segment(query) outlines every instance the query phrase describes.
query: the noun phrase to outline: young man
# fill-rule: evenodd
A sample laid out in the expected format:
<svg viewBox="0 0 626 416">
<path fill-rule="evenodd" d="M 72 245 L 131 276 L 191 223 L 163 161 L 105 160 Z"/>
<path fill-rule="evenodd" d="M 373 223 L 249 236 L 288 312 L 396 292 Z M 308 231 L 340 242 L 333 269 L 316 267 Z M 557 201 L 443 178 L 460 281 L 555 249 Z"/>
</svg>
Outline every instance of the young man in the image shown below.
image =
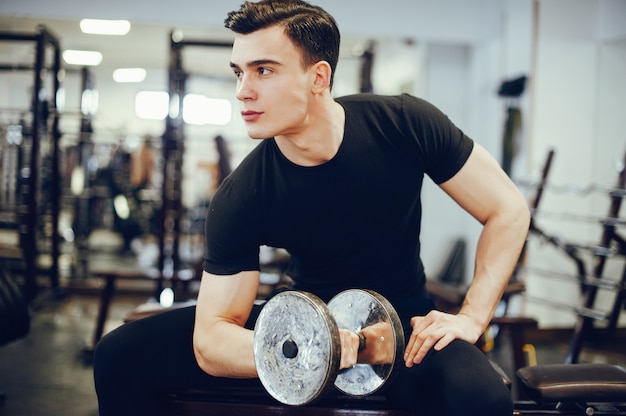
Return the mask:
<svg viewBox="0 0 626 416">
<path fill-rule="evenodd" d="M 357 287 L 375 290 L 387 298 L 400 314 L 407 338 L 404 360 L 406 365 L 384 390 L 396 407 L 416 410 L 423 415 L 512 415 L 511 395 L 482 353 L 473 345 L 488 325 L 518 257 L 528 229 L 529 214 L 525 200 L 491 156 L 480 146 L 467 137 L 433 106 L 412 96 L 383 97 L 369 94 L 333 99 L 331 88 L 339 50 L 339 32 L 333 18 L 323 10 L 299 0 L 268 0 L 243 4 L 240 9 L 229 14 L 225 25 L 236 33 L 230 64 L 237 79 L 237 96 L 250 137 L 262 141 L 221 185 L 208 208 L 206 236 L 206 257 L 197 306 L 130 323 L 107 335 L 97 347 L 94 370 L 101 415 L 156 414 L 157 393 L 164 389 L 210 386 L 215 383 L 258 383 L 252 349 L 254 320 L 259 308 L 253 305 L 259 284 L 259 245 L 287 248 L 293 258 L 289 273 L 298 289 L 315 293 L 326 301 L 344 289 Z M 420 258 L 421 186 L 425 173 L 484 226 L 477 246 L 473 281 L 460 312 L 456 316 L 436 311 L 425 290 L 425 276 Z M 357 352 L 359 335 L 342 330 L 342 367 L 349 367 L 362 358 Z"/>
</svg>

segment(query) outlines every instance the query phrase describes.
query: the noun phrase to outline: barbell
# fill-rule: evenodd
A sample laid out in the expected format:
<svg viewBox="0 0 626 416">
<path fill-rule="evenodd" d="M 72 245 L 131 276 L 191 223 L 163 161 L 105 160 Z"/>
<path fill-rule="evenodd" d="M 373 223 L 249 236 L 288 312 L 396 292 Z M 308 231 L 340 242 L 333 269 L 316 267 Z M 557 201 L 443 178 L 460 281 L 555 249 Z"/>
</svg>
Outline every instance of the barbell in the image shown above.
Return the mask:
<svg viewBox="0 0 626 416">
<path fill-rule="evenodd" d="M 271 396 L 282 403 L 290 405 L 305 405 L 318 399 L 333 386 L 350 396 L 365 396 L 373 393 L 392 377 L 394 368 L 403 364 L 404 334 L 398 314 L 389 301 L 376 292 L 362 289 L 350 289 L 337 294 L 327 305 L 313 293 L 292 290 L 279 293 L 266 302 L 257 320 L 254 330 L 254 358 L 260 381 Z M 392 359 L 382 364 L 359 363 L 349 368 L 340 370 L 341 347 L 339 328 L 349 330 L 358 334 L 360 339 L 359 351 L 377 342 L 391 342 L 393 347 Z M 375 325 L 387 325 L 385 333 L 390 335 L 387 340 L 384 336 L 366 338 L 361 331 Z"/>
</svg>

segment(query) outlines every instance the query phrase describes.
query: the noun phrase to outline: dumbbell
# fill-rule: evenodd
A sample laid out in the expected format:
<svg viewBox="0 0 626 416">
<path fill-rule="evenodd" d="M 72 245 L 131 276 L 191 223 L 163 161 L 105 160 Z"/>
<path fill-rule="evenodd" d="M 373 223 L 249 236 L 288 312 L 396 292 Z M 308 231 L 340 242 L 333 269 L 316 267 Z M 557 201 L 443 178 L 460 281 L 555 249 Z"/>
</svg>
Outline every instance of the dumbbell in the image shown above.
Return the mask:
<svg viewBox="0 0 626 416">
<path fill-rule="evenodd" d="M 373 291 L 360 289 L 350 289 L 337 294 L 327 305 L 317 296 L 307 292 L 291 290 L 279 293 L 266 302 L 257 320 L 254 330 L 254 357 L 260 381 L 271 396 L 282 403 L 296 406 L 308 404 L 318 399 L 333 386 L 350 396 L 364 396 L 374 393 L 392 376 L 395 367 L 403 364 L 404 334 L 398 314 L 390 303 L 381 295 Z M 357 364 L 352 367 L 340 370 L 341 347 L 339 327 L 360 334 L 360 349 L 367 347 L 366 342 L 393 342 L 394 352 L 392 362 L 383 364 Z M 360 331 L 375 324 L 389 324 L 393 339 L 365 340 Z"/>
</svg>

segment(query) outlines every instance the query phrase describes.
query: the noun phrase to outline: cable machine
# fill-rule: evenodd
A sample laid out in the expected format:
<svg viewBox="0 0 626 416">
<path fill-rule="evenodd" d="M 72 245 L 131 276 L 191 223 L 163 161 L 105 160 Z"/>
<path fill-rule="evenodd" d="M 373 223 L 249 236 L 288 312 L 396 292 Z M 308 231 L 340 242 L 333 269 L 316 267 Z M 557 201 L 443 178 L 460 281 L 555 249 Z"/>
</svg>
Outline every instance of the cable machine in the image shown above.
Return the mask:
<svg viewBox="0 0 626 416">
<path fill-rule="evenodd" d="M 33 88 L 30 112 L 31 118 L 30 127 L 25 120 L 21 134 L 23 156 L 20 161 L 19 167 L 16 206 L 8 207 L 15 215 L 15 226 L 19 233 L 19 256 L 21 260 L 24 277 L 24 289 L 26 299 L 31 300 L 36 296 L 39 290 L 37 281 L 38 269 L 37 265 L 44 229 L 41 219 L 43 214 L 50 214 L 50 249 L 51 263 L 47 272 L 49 276 L 51 289 L 55 291 L 59 289 L 59 265 L 58 261 L 60 253 L 58 234 L 58 222 L 60 210 L 59 143 L 60 135 L 59 128 L 60 114 L 57 110 L 58 100 L 58 93 L 63 75 L 61 65 L 61 49 L 59 40 L 43 26 L 38 26 L 36 33 L 22 33 L 0 32 L 0 41 L 19 42 L 31 42 L 35 44 L 35 60 L 33 66 L 2 66 L 0 70 L 29 70 L 33 72 Z M 46 198 L 43 198 L 42 175 L 43 168 L 49 170 L 45 172 L 46 186 Z M 47 76 L 52 85 L 48 101 L 45 81 Z M 49 148 L 41 150 L 47 138 L 49 142 Z M 51 62 L 47 63 L 49 57 L 48 50 L 51 50 Z M 48 167 L 41 161 L 46 156 Z"/>
<path fill-rule="evenodd" d="M 183 50 L 188 47 L 227 48 L 232 48 L 232 42 L 223 42 L 187 39 L 180 39 L 178 32 L 172 31 L 170 35 L 169 69 L 168 88 L 170 104 L 163 141 L 163 180 L 161 192 L 162 204 L 158 238 L 159 244 L 159 253 L 158 267 L 162 272 L 164 276 L 170 275 L 180 268 L 179 248 L 180 226 L 182 207 L 182 171 L 184 151 L 185 125 L 183 118 L 183 99 L 186 93 L 186 82 L 189 75 L 184 69 L 183 58 Z"/>
</svg>

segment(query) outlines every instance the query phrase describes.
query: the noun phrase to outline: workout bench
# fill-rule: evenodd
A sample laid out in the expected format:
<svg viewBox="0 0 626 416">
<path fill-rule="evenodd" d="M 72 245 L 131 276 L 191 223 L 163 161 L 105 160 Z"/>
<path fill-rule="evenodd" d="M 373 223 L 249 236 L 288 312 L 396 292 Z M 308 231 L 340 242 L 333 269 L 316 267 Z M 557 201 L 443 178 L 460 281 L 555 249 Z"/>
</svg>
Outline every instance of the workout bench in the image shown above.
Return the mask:
<svg viewBox="0 0 626 416">
<path fill-rule="evenodd" d="M 626 370 L 618 366 L 605 364 L 556 364 L 521 368 L 517 374 L 532 401 L 523 401 L 515 402 L 513 416 L 622 416 L 626 415 Z M 164 416 L 201 416 L 218 415 L 241 416 L 336 416 L 343 415 L 394 416 L 418 416 L 418 414 L 408 411 L 392 409 L 384 396 L 376 393 L 370 396 L 358 398 L 331 392 L 312 404 L 297 407 L 284 405 L 273 400 L 260 386 L 247 388 L 237 388 L 225 387 L 212 390 L 170 392 L 162 394 L 160 400 L 160 414 Z"/>
<path fill-rule="evenodd" d="M 619 416 L 626 415 L 626 370 L 620 366 L 608 364 L 548 364 L 522 368 L 517 371 L 517 377 L 526 393 L 533 402 L 517 402 L 515 415 L 578 415 L 595 416 L 604 415 Z"/>
<path fill-rule="evenodd" d="M 557 364 L 522 368 L 518 372 L 518 376 L 533 401 L 521 401 L 515 403 L 513 416 L 546 416 L 550 415 L 567 416 L 626 416 L 626 371 L 621 367 L 605 364 Z M 274 401 L 261 387 L 256 388 L 220 389 L 197 391 L 165 392 L 160 399 L 160 408 L 162 416 L 198 416 L 219 415 L 242 416 L 334 416 L 343 415 L 394 416 L 419 416 L 413 412 L 393 409 L 382 395 L 378 394 L 360 398 L 332 393 L 309 405 L 298 407 L 287 406 Z"/>
<path fill-rule="evenodd" d="M 242 389 L 217 389 L 209 391 L 190 391 L 168 393 L 161 395 L 160 408 L 162 416 L 201 416 L 218 415 L 241 416 L 337 416 L 341 415 L 396 416 L 417 416 L 414 412 L 392 409 L 384 396 L 376 394 L 361 398 L 357 398 L 337 393 L 332 393 L 313 403 L 305 406 L 290 406 L 279 403 L 273 399 L 261 388 Z"/>
</svg>

